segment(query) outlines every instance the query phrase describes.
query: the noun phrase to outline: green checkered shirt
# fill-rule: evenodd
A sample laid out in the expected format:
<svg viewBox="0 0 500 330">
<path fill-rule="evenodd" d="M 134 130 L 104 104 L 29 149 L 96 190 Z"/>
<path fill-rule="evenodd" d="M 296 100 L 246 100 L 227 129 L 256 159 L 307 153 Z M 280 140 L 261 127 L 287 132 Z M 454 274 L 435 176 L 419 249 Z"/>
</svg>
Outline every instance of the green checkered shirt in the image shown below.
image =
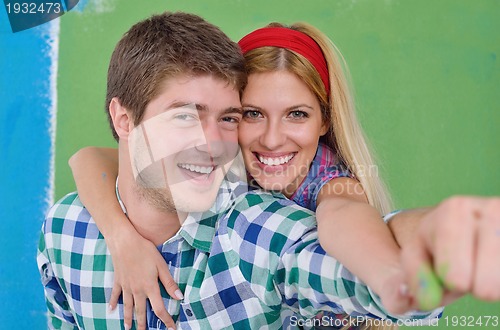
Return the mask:
<svg viewBox="0 0 500 330">
<path fill-rule="evenodd" d="M 284 198 L 257 190 L 248 192 L 246 186 L 234 183 L 224 185 L 213 208 L 204 214 L 190 214 L 178 233 L 158 248 L 167 263 L 174 278 L 184 293 L 183 301 L 172 300 L 162 287 L 162 293 L 167 309 L 177 323 L 177 329 L 279 329 L 290 326 L 290 315 L 306 318 L 314 317 L 321 310 L 360 316 L 396 319 L 385 311 L 376 295 L 333 258 L 329 257 L 319 245 L 314 214 Z M 39 244 L 38 263 L 44 286 L 49 315 L 49 328 L 66 329 L 118 329 L 123 326 L 123 305 L 112 312 L 107 307 L 113 283 L 113 268 L 110 255 L 103 237 L 75 192 L 64 197 L 51 208 L 44 223 Z M 156 317 L 148 304 L 148 329 L 165 329 L 163 323 Z M 435 318 L 442 310 L 437 310 L 431 313 L 410 313 L 399 318 L 406 319 Z"/>
</svg>

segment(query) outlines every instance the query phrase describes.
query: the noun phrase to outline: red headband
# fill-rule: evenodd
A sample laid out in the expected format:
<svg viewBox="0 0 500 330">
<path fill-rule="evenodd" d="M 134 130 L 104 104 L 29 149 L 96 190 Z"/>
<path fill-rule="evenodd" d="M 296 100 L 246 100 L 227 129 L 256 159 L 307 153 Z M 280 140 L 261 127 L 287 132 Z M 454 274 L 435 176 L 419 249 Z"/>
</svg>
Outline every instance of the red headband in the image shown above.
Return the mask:
<svg viewBox="0 0 500 330">
<path fill-rule="evenodd" d="M 283 48 L 291 50 L 303 56 L 313 65 L 320 76 L 328 95 L 329 91 L 329 76 L 326 61 L 321 49 L 317 43 L 310 37 L 304 33 L 289 28 L 279 27 L 267 27 L 253 31 L 242 38 L 238 43 L 243 53 L 244 54 L 253 49 L 269 46 Z"/>
</svg>

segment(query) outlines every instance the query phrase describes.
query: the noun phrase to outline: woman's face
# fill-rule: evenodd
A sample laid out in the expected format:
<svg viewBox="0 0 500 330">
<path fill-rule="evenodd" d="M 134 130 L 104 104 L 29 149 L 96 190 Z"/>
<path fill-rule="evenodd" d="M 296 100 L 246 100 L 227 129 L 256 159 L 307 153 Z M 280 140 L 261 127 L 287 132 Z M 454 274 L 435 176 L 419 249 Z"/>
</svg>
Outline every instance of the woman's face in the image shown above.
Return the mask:
<svg viewBox="0 0 500 330">
<path fill-rule="evenodd" d="M 303 81 L 294 74 L 284 70 L 261 73 L 256 73 L 249 75 L 248 84 L 242 96 L 243 118 L 239 127 L 239 142 L 242 149 L 246 167 L 250 174 L 263 189 L 280 191 L 289 198 L 293 194 L 307 174 L 317 149 L 319 138 L 327 132 L 328 126 L 323 123 L 319 101 Z"/>
</svg>

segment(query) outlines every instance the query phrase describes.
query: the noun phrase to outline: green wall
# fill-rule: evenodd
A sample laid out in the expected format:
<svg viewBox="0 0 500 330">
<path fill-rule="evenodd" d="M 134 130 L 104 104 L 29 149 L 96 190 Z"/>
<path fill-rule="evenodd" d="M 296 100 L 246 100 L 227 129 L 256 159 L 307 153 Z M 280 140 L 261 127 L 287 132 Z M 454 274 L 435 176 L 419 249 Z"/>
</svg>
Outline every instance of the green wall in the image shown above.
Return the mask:
<svg viewBox="0 0 500 330">
<path fill-rule="evenodd" d="M 347 0 L 219 1 L 107 1 L 89 0 L 84 12 L 70 12 L 61 18 L 58 82 L 58 103 L 56 157 L 56 199 L 74 189 L 67 161 L 72 153 L 86 145 L 114 146 L 104 112 L 105 84 L 108 63 L 113 47 L 124 32 L 134 23 L 154 13 L 180 10 L 198 14 L 220 27 L 236 40 L 251 30 L 273 21 L 285 22 L 307 21 L 325 32 L 340 48 L 350 68 L 361 121 L 379 157 L 380 172 L 388 183 L 398 208 L 403 208 L 434 204 L 452 194 L 500 195 L 499 109 L 500 73 L 497 58 L 500 48 L 500 1 L 436 0 Z M 466 316 L 499 315 L 500 303 L 483 303 L 467 297 L 449 307 L 445 314 Z"/>
</svg>

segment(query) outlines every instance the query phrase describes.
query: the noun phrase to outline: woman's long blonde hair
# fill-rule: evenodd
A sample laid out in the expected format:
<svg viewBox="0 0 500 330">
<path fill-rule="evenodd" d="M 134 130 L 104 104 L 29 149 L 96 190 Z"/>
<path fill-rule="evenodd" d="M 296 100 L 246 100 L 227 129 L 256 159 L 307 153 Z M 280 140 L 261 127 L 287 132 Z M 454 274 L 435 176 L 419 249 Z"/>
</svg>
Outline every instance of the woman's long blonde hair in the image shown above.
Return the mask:
<svg viewBox="0 0 500 330">
<path fill-rule="evenodd" d="M 330 92 L 328 96 L 319 74 L 312 64 L 302 55 L 287 49 L 275 47 L 262 47 L 251 50 L 244 54 L 247 74 L 258 73 L 281 70 L 286 70 L 295 74 L 306 84 L 319 100 L 324 121 L 329 123 L 329 130 L 320 140 L 333 149 L 343 163 L 361 184 L 367 197 L 369 204 L 373 206 L 383 215 L 388 213 L 393 209 L 391 199 L 386 187 L 378 174 L 378 170 L 362 129 L 358 121 L 348 79 L 349 72 L 345 61 L 341 53 L 329 38 L 316 28 L 306 23 L 297 23 L 288 27 L 308 35 L 320 46 L 327 64 L 329 75 Z M 377 326 L 364 323 L 359 329 L 382 330 L 396 329 L 396 326 L 382 325 Z M 271 23 L 267 27 L 287 27 L 278 23 Z M 374 176 L 371 170 L 376 169 Z"/>
<path fill-rule="evenodd" d="M 330 92 L 328 96 L 319 74 L 312 64 L 302 55 L 287 49 L 275 47 L 262 47 L 251 50 L 245 54 L 247 74 L 280 70 L 286 70 L 295 74 L 305 83 L 316 96 L 320 103 L 324 120 L 329 123 L 329 130 L 320 140 L 333 149 L 342 162 L 362 185 L 370 205 L 374 206 L 383 216 L 393 209 L 389 193 L 378 174 L 378 170 L 362 129 L 357 119 L 352 95 L 347 77 L 349 73 L 343 56 L 330 39 L 319 30 L 307 23 L 297 23 L 288 27 L 310 36 L 320 47 L 326 60 L 329 75 Z M 272 23 L 267 27 L 287 27 L 277 23 Z"/>
</svg>

